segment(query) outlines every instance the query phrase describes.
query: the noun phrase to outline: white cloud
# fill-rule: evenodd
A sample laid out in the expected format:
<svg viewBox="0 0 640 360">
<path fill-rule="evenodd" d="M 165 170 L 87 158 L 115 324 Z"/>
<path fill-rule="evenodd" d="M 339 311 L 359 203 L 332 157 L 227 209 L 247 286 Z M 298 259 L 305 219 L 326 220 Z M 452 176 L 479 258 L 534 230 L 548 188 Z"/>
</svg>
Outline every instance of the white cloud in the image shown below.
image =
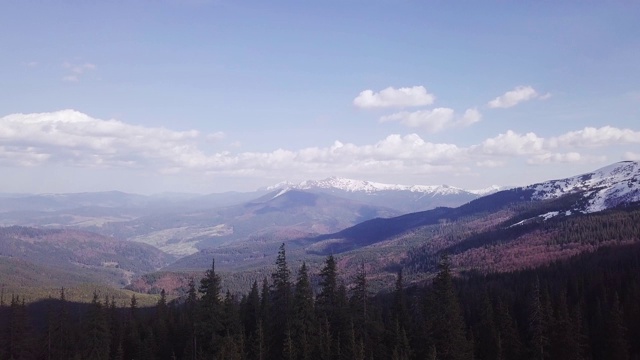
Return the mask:
<svg viewBox="0 0 640 360">
<path fill-rule="evenodd" d="M 433 104 L 435 97 L 433 94 L 428 93 L 424 86 L 414 86 L 396 89 L 391 86 L 377 93 L 370 90 L 363 90 L 353 101 L 354 105 L 361 108 L 373 108 L 396 107 L 405 107 L 424 106 Z"/>
<path fill-rule="evenodd" d="M 583 160 L 583 158 L 580 153 L 574 152 L 570 152 L 568 153 L 548 153 L 532 156 L 527 162 L 527 163 L 536 165 L 553 163 L 568 163 L 579 162 Z"/>
<path fill-rule="evenodd" d="M 542 152 L 544 148 L 544 139 L 539 137 L 534 133 L 529 133 L 521 135 L 510 130 L 505 133 L 485 140 L 480 144 L 472 147 L 471 149 L 475 152 L 486 155 L 498 155 L 502 156 L 515 155 L 523 155 L 534 154 Z"/>
<path fill-rule="evenodd" d="M 70 72 L 68 75 L 63 76 L 62 80 L 69 82 L 78 82 L 83 75 L 89 71 L 92 71 L 96 69 L 96 65 L 91 63 L 77 64 L 73 64 L 68 62 L 64 62 L 62 66 Z"/>
<path fill-rule="evenodd" d="M 446 171 L 459 174 L 467 173 L 471 167 L 493 168 L 503 166 L 512 159 L 520 158 L 522 164 L 579 163 L 605 161 L 603 156 L 580 152 L 576 148 L 590 149 L 593 141 L 600 139 L 599 145 L 619 145 L 623 139 L 628 145 L 640 142 L 640 133 L 609 127 L 593 130 L 582 130 L 548 138 L 541 137 L 532 132 L 523 134 L 509 131 L 465 147 L 450 143 L 437 143 L 427 141 L 417 134 L 391 134 L 376 142 L 364 144 L 336 141 L 326 146 L 317 146 L 298 149 L 276 149 L 270 152 L 228 151 L 205 153 L 208 141 L 220 139 L 224 134 L 220 132 L 206 135 L 194 130 L 180 131 L 157 127 L 148 127 L 130 124 L 115 120 L 101 120 L 73 110 L 64 110 L 59 112 L 9 115 L 0 118 L 0 166 L 29 167 L 60 164 L 77 168 L 133 168 L 165 174 L 175 174 L 192 171 L 197 174 L 214 174 L 271 177 L 277 174 L 300 174 L 304 176 L 346 174 L 429 174 Z M 479 115 L 473 108 L 451 123 L 477 120 Z M 624 157 L 637 160 L 640 154 L 628 152 Z M 423 118 L 418 117 L 415 123 L 423 126 Z M 446 120 L 456 116 L 446 115 Z"/>
<path fill-rule="evenodd" d="M 602 162 L 606 161 L 606 156 L 583 155 L 579 153 L 575 152 L 561 153 L 550 153 L 541 154 L 533 156 L 527 160 L 527 163 L 533 165 L 541 165 L 559 163 L 593 163 Z"/>
<path fill-rule="evenodd" d="M 206 139 L 212 141 L 218 141 L 224 139 L 226 136 L 227 135 L 223 132 L 220 131 L 218 132 L 211 133 L 206 136 Z"/>
<path fill-rule="evenodd" d="M 477 161 L 475 166 L 489 168 L 494 168 L 503 167 L 507 164 L 506 163 L 505 161 L 497 160 L 484 160 L 480 161 Z"/>
<path fill-rule="evenodd" d="M 488 102 L 488 106 L 491 108 L 509 108 L 514 106 L 522 102 L 528 101 L 536 98 L 540 97 L 536 90 L 530 86 L 518 86 L 513 90 L 509 91 L 502 95 Z M 543 96 L 545 99 L 551 96 L 550 94 L 546 94 Z"/>
<path fill-rule="evenodd" d="M 413 112 L 404 111 L 381 117 L 380 122 L 398 121 L 404 125 L 413 128 L 422 128 L 432 133 L 438 132 L 447 128 L 458 127 L 464 127 L 469 126 L 481 120 L 481 113 L 476 109 L 467 109 L 462 117 L 456 118 L 454 110 L 449 108 L 436 108 L 432 110 L 421 110 Z"/>
<path fill-rule="evenodd" d="M 581 130 L 569 132 L 560 136 L 549 139 L 550 147 L 582 147 L 589 148 L 613 145 L 632 144 L 640 144 L 640 132 L 627 129 L 621 129 L 609 126 L 605 126 L 600 128 L 587 127 Z"/>
<path fill-rule="evenodd" d="M 471 109 L 467 109 L 459 123 L 460 125 L 464 126 L 468 126 L 475 123 L 480 121 L 482 118 L 481 114 L 477 109 L 473 108 Z"/>
<path fill-rule="evenodd" d="M 18 153 L 40 154 L 31 161 L 56 161 L 69 162 L 83 166 L 108 166 L 135 165 L 159 159 L 169 160 L 181 164 L 185 162 L 195 161 L 202 156 L 192 141 L 199 136 L 198 131 L 174 131 L 162 128 L 152 128 L 128 124 L 115 120 L 101 120 L 92 118 L 85 114 L 70 109 L 51 113 L 15 114 L 0 118 L 0 143 Z M 11 161 L 11 157 L 3 156 L 4 162 Z"/>
<path fill-rule="evenodd" d="M 386 116 L 380 117 L 380 122 L 398 121 L 407 126 L 414 128 L 418 127 L 423 128 L 430 132 L 437 132 L 443 130 L 447 125 L 453 121 L 454 115 L 453 109 L 447 108 L 437 108 L 432 110 L 423 110 L 412 112 L 407 112 L 405 111 Z"/>
</svg>

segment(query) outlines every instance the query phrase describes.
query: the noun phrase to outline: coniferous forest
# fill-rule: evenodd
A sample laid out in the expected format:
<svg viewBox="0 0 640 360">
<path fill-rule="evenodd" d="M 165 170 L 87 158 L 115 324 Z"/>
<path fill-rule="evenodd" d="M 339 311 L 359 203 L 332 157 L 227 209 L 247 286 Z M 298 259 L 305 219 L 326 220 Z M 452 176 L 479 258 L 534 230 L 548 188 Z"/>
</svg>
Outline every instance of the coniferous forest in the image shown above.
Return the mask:
<svg viewBox="0 0 640 360">
<path fill-rule="evenodd" d="M 248 293 L 239 295 L 223 290 L 214 263 L 199 283 L 191 282 L 187 296 L 169 303 L 164 294 L 154 308 L 140 308 L 133 296 L 129 308 L 116 307 L 115 301 L 95 294 L 92 303 L 83 305 L 65 301 L 63 289 L 59 299 L 28 305 L 16 294 L 2 303 L 0 315 L 0 359 L 346 359 L 640 359 L 640 244 L 604 248 L 532 270 L 490 275 L 467 273 L 454 275 L 447 256 L 441 257 L 435 277 L 428 283 L 408 286 L 403 281 L 402 270 L 397 273 L 394 291 L 374 295 L 368 290 L 366 268 L 362 265 L 355 279 L 341 279 L 334 256 L 328 256 L 319 274 L 309 273 L 305 263 L 298 269 L 288 268 L 284 244 L 280 248 L 272 275 L 255 281 Z M 309 278 L 316 274 L 321 281 L 315 288 Z"/>
</svg>

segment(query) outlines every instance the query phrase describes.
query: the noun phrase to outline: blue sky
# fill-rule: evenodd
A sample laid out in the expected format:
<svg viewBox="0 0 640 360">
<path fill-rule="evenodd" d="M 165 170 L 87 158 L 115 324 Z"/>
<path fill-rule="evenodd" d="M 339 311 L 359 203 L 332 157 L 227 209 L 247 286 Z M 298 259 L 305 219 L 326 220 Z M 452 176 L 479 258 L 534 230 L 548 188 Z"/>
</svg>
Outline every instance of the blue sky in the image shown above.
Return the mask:
<svg viewBox="0 0 640 360">
<path fill-rule="evenodd" d="M 115 190 L 143 193 L 177 191 L 206 193 L 231 190 L 248 191 L 285 180 L 296 181 L 336 176 L 400 184 L 446 184 L 467 188 L 482 188 L 491 185 L 520 185 L 578 174 L 621 160 L 640 160 L 640 2 L 583 2 L 307 1 L 139 1 L 5 1 L 0 12 L 0 172 L 0 192 L 69 192 Z"/>
</svg>

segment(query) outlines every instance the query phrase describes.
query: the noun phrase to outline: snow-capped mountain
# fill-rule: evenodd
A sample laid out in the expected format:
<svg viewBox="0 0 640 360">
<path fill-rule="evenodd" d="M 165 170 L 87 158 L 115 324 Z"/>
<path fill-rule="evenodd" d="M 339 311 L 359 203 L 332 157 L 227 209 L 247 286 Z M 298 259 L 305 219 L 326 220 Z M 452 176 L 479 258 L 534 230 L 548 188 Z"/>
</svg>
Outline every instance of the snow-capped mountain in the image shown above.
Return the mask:
<svg viewBox="0 0 640 360">
<path fill-rule="evenodd" d="M 411 185 L 387 184 L 363 180 L 359 180 L 336 177 L 329 177 L 321 180 L 307 180 L 297 184 L 289 182 L 283 182 L 267 188 L 273 190 L 290 188 L 299 190 L 330 189 L 340 190 L 348 192 L 359 192 L 372 193 L 384 191 L 405 191 L 437 195 L 447 195 L 469 193 L 480 195 L 484 195 L 499 191 L 505 188 L 495 185 L 485 189 L 473 190 L 467 190 L 447 185 Z"/>
<path fill-rule="evenodd" d="M 592 172 L 564 179 L 554 180 L 528 186 L 524 189 L 534 190 L 532 200 L 540 200 L 556 198 L 569 193 L 584 192 L 584 202 L 573 210 L 588 213 L 595 212 L 625 204 L 640 201 L 640 162 L 634 161 L 625 161 L 610 165 Z"/>
<path fill-rule="evenodd" d="M 387 184 L 362 180 L 358 180 L 336 177 L 330 177 L 322 180 L 307 180 L 300 183 L 283 182 L 269 187 L 268 190 L 279 191 L 273 196 L 278 197 L 290 190 L 300 190 L 304 191 L 330 193 L 338 196 L 376 205 L 391 207 L 405 212 L 426 210 L 441 206 L 456 207 L 476 198 L 502 190 L 503 188 L 495 185 L 486 189 L 474 190 L 468 190 L 446 185 L 411 185 Z"/>
</svg>

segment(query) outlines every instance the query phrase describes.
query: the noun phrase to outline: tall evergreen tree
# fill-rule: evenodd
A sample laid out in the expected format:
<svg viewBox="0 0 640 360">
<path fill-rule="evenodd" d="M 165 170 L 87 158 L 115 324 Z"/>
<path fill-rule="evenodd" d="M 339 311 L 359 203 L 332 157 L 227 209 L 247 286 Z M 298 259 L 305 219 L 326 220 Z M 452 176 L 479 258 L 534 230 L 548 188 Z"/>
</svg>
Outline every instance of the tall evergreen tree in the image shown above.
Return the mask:
<svg viewBox="0 0 640 360">
<path fill-rule="evenodd" d="M 314 350 L 314 345 L 317 334 L 316 325 L 316 318 L 314 312 L 314 304 L 313 291 L 309 279 L 306 263 L 303 262 L 298 274 L 296 281 L 293 304 L 292 328 L 292 338 L 298 349 L 297 354 L 297 359 L 307 360 L 312 359 Z"/>
<path fill-rule="evenodd" d="M 222 306 L 220 297 L 221 289 L 221 282 L 220 278 L 215 271 L 215 259 L 213 259 L 211 268 L 205 272 L 205 276 L 201 279 L 198 291 L 202 294 L 199 303 L 199 309 L 198 320 L 196 323 L 196 335 L 199 348 L 205 354 L 210 355 L 214 355 L 219 351 L 222 328 Z"/>
<path fill-rule="evenodd" d="M 60 298 L 58 303 L 54 305 L 50 312 L 48 324 L 46 349 L 47 359 L 69 359 L 72 355 L 71 351 L 74 340 L 72 337 L 71 324 L 72 320 L 69 311 L 64 288 L 62 288 L 60 292 Z"/>
<path fill-rule="evenodd" d="M 335 308 L 337 296 L 337 290 L 338 286 L 337 281 L 337 265 L 332 254 L 325 259 L 325 264 L 320 273 L 320 291 L 317 297 L 317 306 L 320 311 L 325 313 L 329 313 Z"/>
<path fill-rule="evenodd" d="M 11 302 L 9 308 L 9 319 L 6 349 L 7 359 L 34 359 L 33 344 L 31 341 L 31 333 L 28 324 L 28 316 L 24 300 L 17 296 L 12 296 Z"/>
<path fill-rule="evenodd" d="M 244 308 L 242 312 L 242 321 L 244 328 L 246 337 L 248 338 L 256 332 L 260 318 L 260 298 L 259 294 L 257 281 L 254 281 L 250 291 L 243 305 Z"/>
<path fill-rule="evenodd" d="M 84 342 L 82 358 L 86 359 L 105 360 L 109 359 L 110 349 L 110 334 L 102 304 L 99 302 L 97 293 L 95 292 L 86 317 L 85 330 L 83 333 L 83 340 Z"/>
<path fill-rule="evenodd" d="M 409 317 L 406 298 L 404 288 L 403 272 L 401 268 L 397 274 L 394 292 L 393 311 L 393 317 L 399 327 L 399 331 L 406 330 L 408 326 L 409 322 Z"/>
<path fill-rule="evenodd" d="M 545 317 L 544 308 L 541 300 L 541 296 L 539 279 L 537 277 L 534 282 L 529 296 L 527 318 L 527 340 L 529 356 L 531 359 L 538 360 L 544 360 L 546 351 L 546 344 L 548 340 L 545 335 Z"/>
<path fill-rule="evenodd" d="M 620 303 L 618 293 L 616 292 L 610 308 L 609 315 L 605 321 L 607 334 L 605 340 L 606 347 L 605 353 L 608 359 L 617 360 L 625 360 L 629 359 L 627 336 L 626 335 L 626 329 L 624 325 L 624 317 Z"/>
<path fill-rule="evenodd" d="M 286 334 L 286 329 L 290 327 L 291 313 L 292 296 L 290 276 L 290 271 L 287 264 L 286 258 L 285 243 L 280 246 L 276 262 L 276 268 L 271 276 L 272 282 L 270 294 L 271 305 L 270 320 L 267 324 L 271 338 L 269 342 L 269 353 L 271 358 L 282 358 Z"/>
<path fill-rule="evenodd" d="M 499 348 L 499 359 L 517 359 L 522 358 L 522 344 L 513 319 L 506 304 L 498 297 L 496 308 L 496 322 L 498 330 Z"/>
<path fill-rule="evenodd" d="M 467 340 L 465 336 L 465 326 L 458 301 L 453 284 L 451 272 L 451 266 L 447 256 L 443 255 L 438 266 L 438 272 L 433 282 L 433 297 L 430 306 L 432 311 L 431 316 L 433 323 L 433 335 L 438 358 L 444 360 L 457 360 L 468 359 L 471 357 Z"/>
<path fill-rule="evenodd" d="M 480 359 L 498 359 L 500 355 L 500 348 L 501 346 L 494 315 L 493 308 L 489 294 L 485 291 L 482 296 L 482 299 L 478 305 L 476 312 L 477 321 L 478 325 L 473 332 L 476 348 L 476 356 Z"/>
</svg>

